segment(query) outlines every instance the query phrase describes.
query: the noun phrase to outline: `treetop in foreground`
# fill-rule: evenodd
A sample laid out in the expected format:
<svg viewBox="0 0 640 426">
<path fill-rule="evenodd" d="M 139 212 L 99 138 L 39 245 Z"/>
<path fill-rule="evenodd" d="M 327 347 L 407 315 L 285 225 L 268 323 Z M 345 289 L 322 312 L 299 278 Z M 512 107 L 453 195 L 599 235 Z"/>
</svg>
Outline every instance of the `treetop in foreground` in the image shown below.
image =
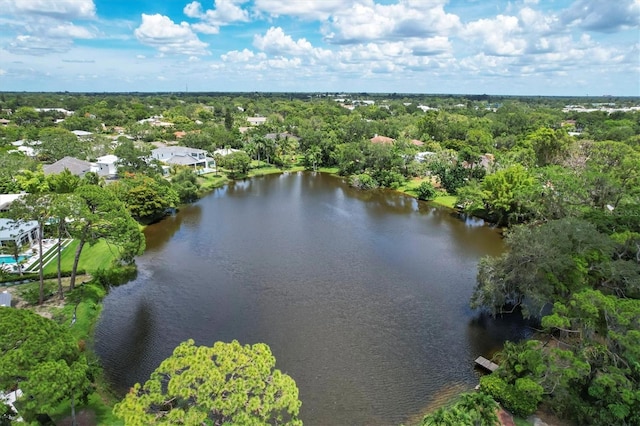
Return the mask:
<svg viewBox="0 0 640 426">
<path fill-rule="evenodd" d="M 252 345 L 241 345 L 237 340 L 230 343 L 216 342 L 213 347 L 197 346 L 191 338 L 174 349 L 173 355 L 163 361 L 143 386 L 136 384 L 121 402 L 114 407 L 114 414 L 125 421 L 125 425 L 151 425 L 202 424 L 225 425 L 235 424 L 250 425 L 301 425 L 298 415 L 301 403 L 298 397 L 298 389 L 293 379 L 275 368 L 275 359 L 268 345 L 260 343 Z"/>
</svg>

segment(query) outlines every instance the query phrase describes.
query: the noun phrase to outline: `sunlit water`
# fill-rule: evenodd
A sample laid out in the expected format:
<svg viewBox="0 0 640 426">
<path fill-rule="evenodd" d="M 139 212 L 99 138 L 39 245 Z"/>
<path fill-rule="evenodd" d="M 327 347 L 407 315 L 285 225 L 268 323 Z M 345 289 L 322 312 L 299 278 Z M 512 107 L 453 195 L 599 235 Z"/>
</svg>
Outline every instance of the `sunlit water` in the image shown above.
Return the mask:
<svg viewBox="0 0 640 426">
<path fill-rule="evenodd" d="M 308 425 L 384 425 L 412 421 L 451 395 L 477 385 L 478 375 L 472 360 L 499 347 L 506 338 L 516 338 L 523 333 L 523 326 L 511 322 L 477 321 L 468 304 L 475 281 L 477 259 L 484 255 L 500 253 L 504 246 L 497 232 L 472 220 L 461 220 L 446 209 L 437 208 L 394 192 L 358 192 L 331 175 L 299 174 L 269 176 L 229 184 L 167 219 L 146 229 L 147 252 L 137 260 L 139 275 L 135 281 L 114 289 L 104 301 L 104 309 L 96 331 L 96 349 L 115 388 L 123 392 L 136 382 L 143 382 L 178 343 L 192 337 L 200 346 L 235 339 L 243 343 L 265 342 L 273 349 L 278 368 L 292 376 L 300 389 L 302 419 Z"/>
</svg>

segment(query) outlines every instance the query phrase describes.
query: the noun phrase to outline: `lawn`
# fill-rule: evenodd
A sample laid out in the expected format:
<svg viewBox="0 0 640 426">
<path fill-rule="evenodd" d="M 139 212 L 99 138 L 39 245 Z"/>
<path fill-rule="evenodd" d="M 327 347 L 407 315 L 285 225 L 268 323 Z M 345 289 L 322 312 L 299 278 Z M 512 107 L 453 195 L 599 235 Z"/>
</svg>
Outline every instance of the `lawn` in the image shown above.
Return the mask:
<svg viewBox="0 0 640 426">
<path fill-rule="evenodd" d="M 101 269 L 107 269 L 112 265 L 113 261 L 118 255 L 119 248 L 102 240 L 91 246 L 85 244 L 81 255 L 78 269 L 92 272 Z M 61 269 L 64 271 L 71 271 L 76 249 L 79 243 L 77 240 L 75 240 L 64 249 L 61 256 Z M 57 260 L 54 258 L 44 269 L 44 274 L 57 272 Z"/>
<path fill-rule="evenodd" d="M 444 192 L 439 192 L 439 195 L 435 199 L 430 201 L 432 203 L 450 208 L 455 208 L 456 200 L 457 197 L 453 195 L 448 195 Z M 397 190 L 411 196 L 416 197 L 417 195 L 415 191 L 422 182 L 428 179 L 413 179 L 400 186 Z"/>
</svg>

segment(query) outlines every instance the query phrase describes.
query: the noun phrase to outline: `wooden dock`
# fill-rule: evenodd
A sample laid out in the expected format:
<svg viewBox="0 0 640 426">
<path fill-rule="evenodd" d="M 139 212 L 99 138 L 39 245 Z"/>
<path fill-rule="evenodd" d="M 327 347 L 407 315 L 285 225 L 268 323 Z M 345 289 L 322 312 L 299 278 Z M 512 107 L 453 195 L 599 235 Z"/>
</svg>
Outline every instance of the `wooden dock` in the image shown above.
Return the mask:
<svg viewBox="0 0 640 426">
<path fill-rule="evenodd" d="M 491 372 L 494 372 L 499 366 L 496 364 L 485 358 L 481 356 L 479 356 L 479 357 L 475 359 L 475 363 L 485 369 Z"/>
</svg>

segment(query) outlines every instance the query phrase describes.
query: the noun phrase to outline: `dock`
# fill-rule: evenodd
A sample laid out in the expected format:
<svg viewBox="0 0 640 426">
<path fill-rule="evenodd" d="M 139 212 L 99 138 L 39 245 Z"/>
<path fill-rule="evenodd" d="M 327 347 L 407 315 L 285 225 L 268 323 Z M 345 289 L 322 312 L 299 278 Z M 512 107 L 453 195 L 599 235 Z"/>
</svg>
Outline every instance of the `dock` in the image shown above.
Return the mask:
<svg viewBox="0 0 640 426">
<path fill-rule="evenodd" d="M 475 359 L 475 363 L 485 369 L 491 372 L 494 372 L 499 366 L 496 364 L 485 358 L 481 356 L 479 356 L 479 357 Z"/>
</svg>

